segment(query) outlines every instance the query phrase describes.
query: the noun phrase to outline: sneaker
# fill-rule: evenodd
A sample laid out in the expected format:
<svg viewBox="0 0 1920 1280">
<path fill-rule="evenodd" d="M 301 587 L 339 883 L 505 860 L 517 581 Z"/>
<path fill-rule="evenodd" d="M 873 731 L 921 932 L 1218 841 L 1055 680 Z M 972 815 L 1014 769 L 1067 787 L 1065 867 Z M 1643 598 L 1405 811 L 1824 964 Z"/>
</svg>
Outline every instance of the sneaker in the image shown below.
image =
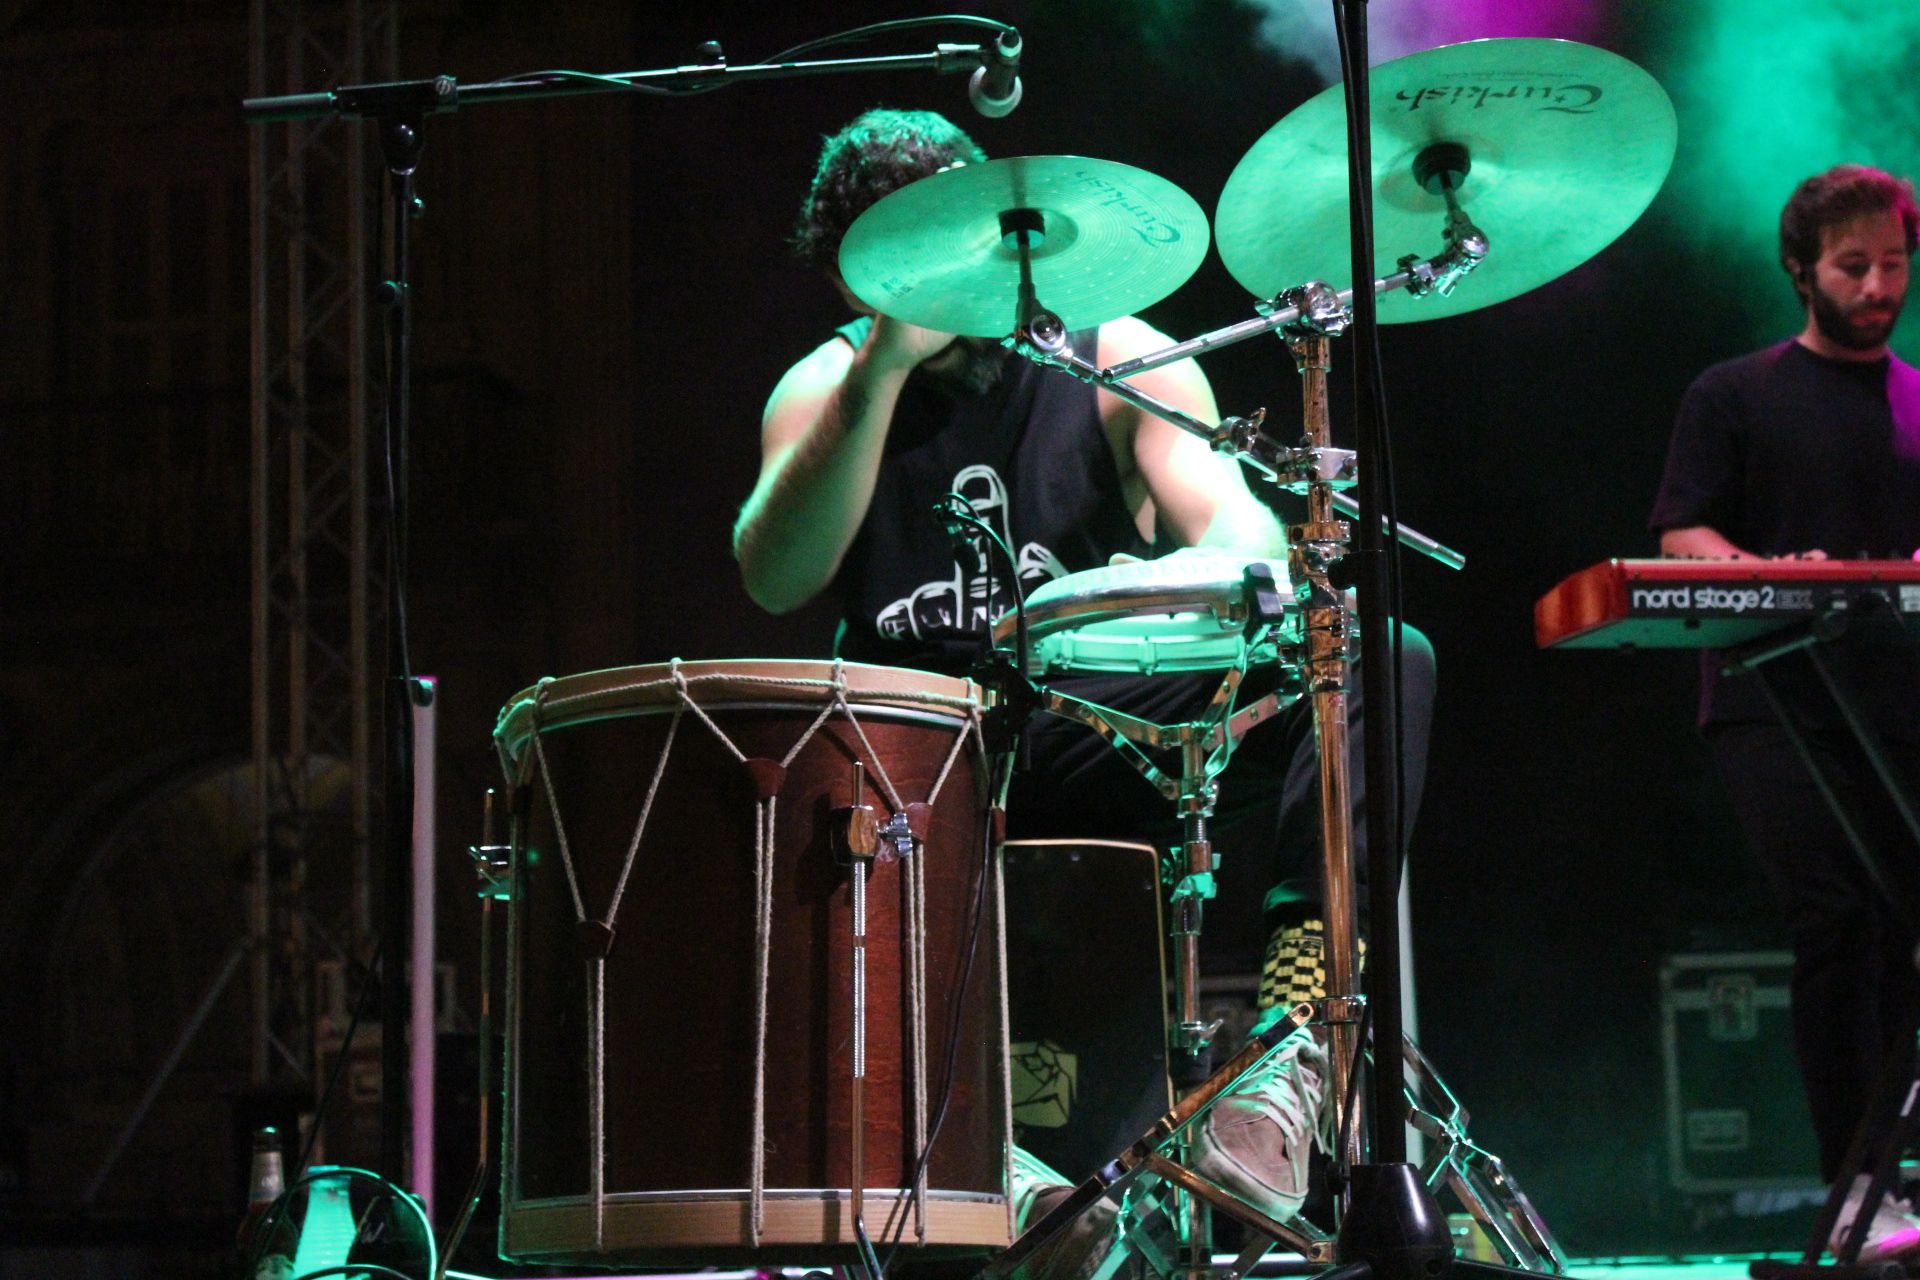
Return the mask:
<svg viewBox="0 0 1920 1280">
<path fill-rule="evenodd" d="M 1120 1246 L 1119 1208 L 1109 1199 L 1103 1199 L 1087 1209 L 1063 1231 L 1052 1238 L 1012 1274 L 1015 1280 L 1131 1280 L 1138 1267 L 1128 1267 L 1129 1251 Z M 1023 1148 L 1013 1147 L 1013 1196 L 1018 1229 L 1023 1233 L 1065 1200 L 1076 1189 L 1063 1176 Z"/>
<path fill-rule="evenodd" d="M 1220 1097 L 1195 1126 L 1189 1160 L 1194 1170 L 1283 1224 L 1297 1215 L 1308 1194 L 1309 1155 L 1331 1112 L 1324 1101 L 1328 1064 L 1325 1048 L 1305 1029 L 1292 1034 L 1229 1093 Z"/>
<path fill-rule="evenodd" d="M 1920 1250 L 1920 1217 L 1916 1217 L 1911 1201 L 1888 1194 L 1878 1204 L 1856 1262 L 1869 1264 L 1901 1258 Z M 1870 1184 L 1870 1176 L 1862 1174 L 1855 1177 L 1829 1239 L 1829 1251 L 1838 1257 L 1848 1234 L 1858 1216 Z"/>
</svg>

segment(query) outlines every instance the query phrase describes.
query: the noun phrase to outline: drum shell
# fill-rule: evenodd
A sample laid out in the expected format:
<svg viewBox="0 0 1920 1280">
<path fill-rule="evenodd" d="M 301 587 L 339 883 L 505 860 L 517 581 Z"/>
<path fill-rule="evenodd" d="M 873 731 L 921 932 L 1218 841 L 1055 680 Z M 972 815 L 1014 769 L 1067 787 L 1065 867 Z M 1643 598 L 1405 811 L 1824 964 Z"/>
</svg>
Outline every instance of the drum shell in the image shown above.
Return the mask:
<svg viewBox="0 0 1920 1280">
<path fill-rule="evenodd" d="M 950 712 L 854 704 L 862 735 L 838 712 L 821 724 L 787 769 L 775 803 L 764 1069 L 766 1222 L 760 1250 L 748 1250 L 756 1038 L 756 790 L 749 772 L 690 711 L 681 720 L 619 910 L 605 974 L 605 1217 L 598 1240 L 591 1230 L 589 974 L 544 787 L 538 777 L 516 791 L 502 1252 L 521 1259 L 708 1263 L 846 1257 L 852 1136 L 851 873 L 834 854 L 832 813 L 852 801 L 856 760 L 868 766 L 864 801 L 884 817 L 890 807 L 874 777 L 877 756 L 903 803 L 926 798 L 968 722 Z M 1006 1243 L 1004 1065 L 999 1027 L 999 923 L 987 871 L 984 786 L 975 746 L 958 751 L 925 829 L 926 1088 L 928 1120 L 937 1112 L 955 1012 L 959 1030 L 951 1099 L 928 1169 L 930 1245 L 975 1252 Z M 546 729 L 542 739 L 588 917 L 605 914 L 674 711 L 657 704 Z M 908 864 L 876 861 L 868 888 L 864 1183 L 870 1189 L 909 1186 L 915 1149 Z M 777 698 L 701 707 L 748 757 L 779 761 L 820 715 L 820 702 Z M 894 1200 L 869 1189 L 866 1221 L 878 1233 Z"/>
</svg>

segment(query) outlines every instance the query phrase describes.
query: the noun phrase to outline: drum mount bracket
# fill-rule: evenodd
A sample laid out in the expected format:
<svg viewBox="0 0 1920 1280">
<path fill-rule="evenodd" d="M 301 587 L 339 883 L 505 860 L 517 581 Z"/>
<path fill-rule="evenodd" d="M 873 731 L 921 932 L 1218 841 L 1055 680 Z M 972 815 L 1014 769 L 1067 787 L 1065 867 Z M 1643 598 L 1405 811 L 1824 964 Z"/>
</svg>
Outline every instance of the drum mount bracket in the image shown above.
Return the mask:
<svg viewBox="0 0 1920 1280">
<path fill-rule="evenodd" d="M 1260 409 L 1250 416 L 1229 416 L 1210 431 L 1209 442 L 1214 451 L 1232 456 L 1253 467 L 1275 486 L 1300 495 L 1321 483 L 1340 490 L 1353 487 L 1358 481 L 1355 451 L 1322 446 L 1306 445 L 1291 447 L 1282 445 L 1263 431 L 1265 409 Z"/>
</svg>

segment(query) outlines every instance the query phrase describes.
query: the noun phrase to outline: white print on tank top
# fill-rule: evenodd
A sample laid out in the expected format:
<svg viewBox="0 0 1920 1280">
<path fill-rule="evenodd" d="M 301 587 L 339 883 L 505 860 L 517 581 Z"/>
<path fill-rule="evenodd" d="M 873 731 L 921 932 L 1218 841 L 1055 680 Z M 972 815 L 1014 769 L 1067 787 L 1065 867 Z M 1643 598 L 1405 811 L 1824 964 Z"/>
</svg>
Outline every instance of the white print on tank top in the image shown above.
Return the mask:
<svg viewBox="0 0 1920 1280">
<path fill-rule="evenodd" d="M 951 576 L 923 583 L 908 596 L 894 601 L 879 612 L 874 622 L 878 635 L 889 640 L 919 640 L 942 634 L 980 631 L 988 621 L 1014 608 L 1014 595 L 1002 572 L 994 575 L 992 599 L 987 599 L 988 564 L 977 548 L 963 560 L 956 559 Z M 991 466 L 976 465 L 964 468 L 953 477 L 952 490 L 968 500 L 976 513 L 1010 544 L 1007 491 L 1003 480 Z M 1053 551 L 1035 541 L 1020 546 L 1015 557 L 1023 592 L 1068 572 Z"/>
</svg>

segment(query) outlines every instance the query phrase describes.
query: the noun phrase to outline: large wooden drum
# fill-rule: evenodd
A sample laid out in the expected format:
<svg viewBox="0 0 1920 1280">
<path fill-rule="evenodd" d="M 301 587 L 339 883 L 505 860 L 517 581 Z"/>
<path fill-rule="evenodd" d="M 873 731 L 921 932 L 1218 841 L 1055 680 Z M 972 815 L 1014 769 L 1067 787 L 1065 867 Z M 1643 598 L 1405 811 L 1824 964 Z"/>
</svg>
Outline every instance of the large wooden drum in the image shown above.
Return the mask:
<svg viewBox="0 0 1920 1280">
<path fill-rule="evenodd" d="M 503 709 L 495 737 L 514 794 L 501 1251 L 513 1260 L 606 1263 L 832 1262 L 853 1257 L 852 1168 L 857 1134 L 863 1165 L 864 1224 L 881 1247 L 894 1235 L 925 1252 L 957 1256 L 1006 1246 L 1013 1234 L 1006 1192 L 1009 1130 L 998 882 L 988 826 L 977 685 L 918 672 L 808 661 L 678 662 L 542 681 Z M 838 812 L 858 802 L 910 829 L 867 865 L 863 1115 L 854 1117 L 853 872 L 832 834 Z"/>
</svg>

